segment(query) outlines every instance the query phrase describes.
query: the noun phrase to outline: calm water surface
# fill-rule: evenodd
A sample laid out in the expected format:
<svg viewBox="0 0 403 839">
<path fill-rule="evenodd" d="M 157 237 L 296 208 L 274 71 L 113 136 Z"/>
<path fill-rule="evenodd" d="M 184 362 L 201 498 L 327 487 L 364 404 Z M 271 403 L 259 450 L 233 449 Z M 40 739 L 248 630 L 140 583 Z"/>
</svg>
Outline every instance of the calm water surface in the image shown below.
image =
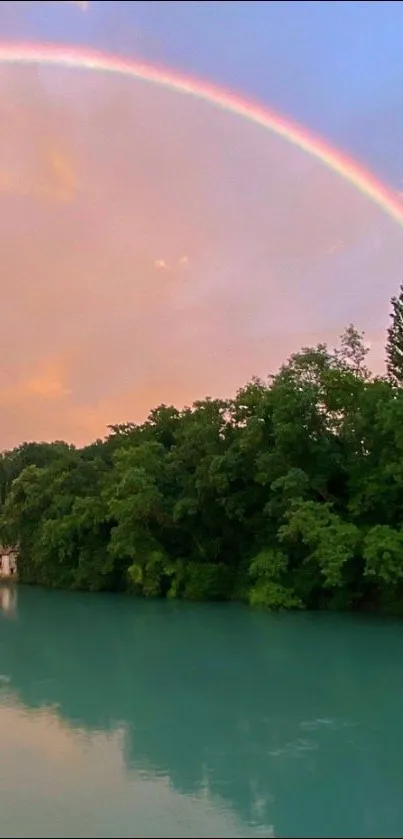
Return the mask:
<svg viewBox="0 0 403 839">
<path fill-rule="evenodd" d="M 15 603 L 6 586 L 0 593 L 0 837 L 364 837 L 399 837 L 403 835 L 403 623 L 328 615 L 266 616 L 235 606 L 135 601 L 121 596 L 72 594 L 20 588 Z"/>
</svg>

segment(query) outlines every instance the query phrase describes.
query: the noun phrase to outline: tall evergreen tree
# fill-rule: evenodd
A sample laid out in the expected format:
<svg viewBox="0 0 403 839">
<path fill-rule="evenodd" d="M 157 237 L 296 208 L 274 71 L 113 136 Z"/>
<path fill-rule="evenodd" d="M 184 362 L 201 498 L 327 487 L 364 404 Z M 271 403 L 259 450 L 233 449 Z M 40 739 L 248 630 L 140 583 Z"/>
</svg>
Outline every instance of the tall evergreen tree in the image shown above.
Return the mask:
<svg viewBox="0 0 403 839">
<path fill-rule="evenodd" d="M 392 323 L 388 330 L 387 336 L 386 353 L 387 371 L 389 379 L 397 386 L 403 386 L 403 284 L 401 284 L 398 296 L 391 299 L 391 304 L 392 310 L 390 315 Z"/>
</svg>

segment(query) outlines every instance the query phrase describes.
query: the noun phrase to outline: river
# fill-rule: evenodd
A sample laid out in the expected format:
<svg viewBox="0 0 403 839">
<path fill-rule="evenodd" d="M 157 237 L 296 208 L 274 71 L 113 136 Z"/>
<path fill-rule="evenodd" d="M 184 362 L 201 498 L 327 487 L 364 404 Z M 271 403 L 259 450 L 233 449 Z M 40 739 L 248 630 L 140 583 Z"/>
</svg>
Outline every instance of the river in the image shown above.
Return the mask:
<svg viewBox="0 0 403 839">
<path fill-rule="evenodd" d="M 372 618 L 329 614 L 266 615 L 237 605 L 175 603 L 134 600 L 126 596 L 66 593 L 23 588 L 0 591 L 0 837 L 337 837 L 399 837 L 403 835 L 402 701 L 403 697 L 403 623 Z"/>
</svg>

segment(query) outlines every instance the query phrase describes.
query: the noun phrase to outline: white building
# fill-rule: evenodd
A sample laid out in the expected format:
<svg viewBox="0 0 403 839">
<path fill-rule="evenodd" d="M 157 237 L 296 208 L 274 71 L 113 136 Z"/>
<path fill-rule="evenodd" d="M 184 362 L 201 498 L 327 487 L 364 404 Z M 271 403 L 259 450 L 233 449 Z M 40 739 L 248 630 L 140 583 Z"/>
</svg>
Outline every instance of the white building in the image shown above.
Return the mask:
<svg viewBox="0 0 403 839">
<path fill-rule="evenodd" d="M 14 549 L 3 546 L 0 546 L 0 577 L 12 577 L 16 575 L 17 571 L 17 553 Z"/>
</svg>

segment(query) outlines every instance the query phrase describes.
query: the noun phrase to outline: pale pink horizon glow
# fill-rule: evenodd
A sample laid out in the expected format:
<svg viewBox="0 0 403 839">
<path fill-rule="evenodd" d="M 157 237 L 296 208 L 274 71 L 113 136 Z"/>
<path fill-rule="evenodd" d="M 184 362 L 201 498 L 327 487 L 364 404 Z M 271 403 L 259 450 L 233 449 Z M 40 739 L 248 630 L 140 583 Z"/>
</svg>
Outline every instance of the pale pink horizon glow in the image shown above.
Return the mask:
<svg viewBox="0 0 403 839">
<path fill-rule="evenodd" d="M 3 129 L 0 145 L 0 191 L 2 282 L 0 393 L 1 413 L 0 448 L 10 447 L 28 439 L 64 439 L 81 444 L 105 433 L 107 423 L 143 419 L 160 401 L 182 405 L 207 395 L 230 395 L 254 374 L 265 376 L 302 345 L 328 340 L 331 345 L 350 320 L 367 332 L 374 367 L 381 370 L 390 296 L 398 289 L 403 252 L 403 232 L 383 212 L 324 166 L 272 134 L 202 103 L 142 83 L 74 71 L 0 67 L 0 107 Z"/>
</svg>

